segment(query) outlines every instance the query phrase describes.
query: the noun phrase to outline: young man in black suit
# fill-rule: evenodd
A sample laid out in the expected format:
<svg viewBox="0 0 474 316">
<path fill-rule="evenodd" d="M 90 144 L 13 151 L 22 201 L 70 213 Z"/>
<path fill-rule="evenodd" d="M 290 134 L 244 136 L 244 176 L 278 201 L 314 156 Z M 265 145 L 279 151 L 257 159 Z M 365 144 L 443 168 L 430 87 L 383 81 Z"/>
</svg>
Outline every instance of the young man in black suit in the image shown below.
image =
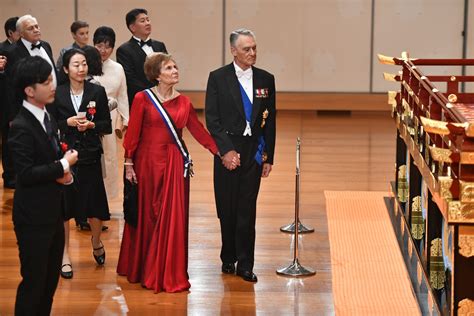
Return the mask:
<svg viewBox="0 0 474 316">
<path fill-rule="evenodd" d="M 49 315 L 58 281 L 64 244 L 63 207 L 63 186 L 74 182 L 69 168 L 77 162 L 77 151 L 68 151 L 62 156 L 57 136 L 57 126 L 53 117 L 46 111 L 45 105 L 54 101 L 55 88 L 51 74 L 52 66 L 42 58 L 36 56 L 23 58 L 18 64 L 14 84 L 23 101 L 18 114 L 12 122 L 8 140 L 17 176 L 17 182 L 13 205 L 13 222 L 18 244 L 22 279 L 18 287 L 15 306 L 15 315 Z"/>
<path fill-rule="evenodd" d="M 16 43 L 11 46 L 7 52 L 8 63 L 6 69 L 7 100 L 8 104 L 6 111 L 6 133 L 8 138 L 8 132 L 9 126 L 21 107 L 22 100 L 14 95 L 13 79 L 16 72 L 16 65 L 18 61 L 26 57 L 33 56 L 39 56 L 46 60 L 52 67 L 51 73 L 54 87 L 57 83 L 57 75 L 54 63 L 51 46 L 46 42 L 41 40 L 41 32 L 36 18 L 30 15 L 24 15 L 19 18 L 17 22 L 17 29 L 20 34 L 20 38 Z M 8 176 L 5 177 L 5 181 L 9 181 L 11 187 L 15 187 L 15 173 L 13 169 L 8 169 Z M 9 151 L 7 147 L 6 155 Z"/>
<path fill-rule="evenodd" d="M 207 128 L 217 143 L 221 157 L 214 160 L 214 187 L 217 211 L 221 226 L 222 247 L 220 256 L 222 261 L 222 272 L 231 274 L 235 272 L 235 262 L 237 262 L 237 274 L 247 281 L 256 282 L 258 277 L 253 273 L 255 240 L 256 205 L 261 177 L 268 177 L 272 169 L 275 141 L 275 82 L 272 74 L 253 66 L 256 61 L 256 43 L 254 34 L 250 30 L 240 29 L 230 33 L 230 48 L 235 61 L 210 73 L 207 87 L 205 108 Z"/>
<path fill-rule="evenodd" d="M 146 9 L 136 8 L 127 13 L 126 18 L 126 25 L 132 34 L 132 38 L 128 41 L 124 43 L 116 51 L 117 62 L 123 66 L 126 76 L 128 99 L 131 108 L 135 94 L 143 90 L 155 86 L 152 82 L 148 81 L 144 73 L 144 63 L 147 56 L 154 52 L 161 52 L 168 53 L 163 42 L 152 40 L 150 36 L 152 29 L 150 20 Z"/>
</svg>

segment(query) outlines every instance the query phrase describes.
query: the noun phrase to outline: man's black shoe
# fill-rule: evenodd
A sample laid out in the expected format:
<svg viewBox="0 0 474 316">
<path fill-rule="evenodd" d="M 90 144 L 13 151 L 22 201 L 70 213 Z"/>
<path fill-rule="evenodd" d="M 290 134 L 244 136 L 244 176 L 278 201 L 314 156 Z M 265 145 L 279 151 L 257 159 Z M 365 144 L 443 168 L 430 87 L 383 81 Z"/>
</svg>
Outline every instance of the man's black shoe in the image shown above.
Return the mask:
<svg viewBox="0 0 474 316">
<path fill-rule="evenodd" d="M 222 266 L 222 272 L 226 274 L 234 274 L 235 272 L 235 267 L 234 263 L 223 263 Z"/>
<path fill-rule="evenodd" d="M 251 282 L 257 282 L 258 280 L 256 275 L 251 271 L 237 271 L 237 275 L 241 277 L 246 281 Z"/>
</svg>

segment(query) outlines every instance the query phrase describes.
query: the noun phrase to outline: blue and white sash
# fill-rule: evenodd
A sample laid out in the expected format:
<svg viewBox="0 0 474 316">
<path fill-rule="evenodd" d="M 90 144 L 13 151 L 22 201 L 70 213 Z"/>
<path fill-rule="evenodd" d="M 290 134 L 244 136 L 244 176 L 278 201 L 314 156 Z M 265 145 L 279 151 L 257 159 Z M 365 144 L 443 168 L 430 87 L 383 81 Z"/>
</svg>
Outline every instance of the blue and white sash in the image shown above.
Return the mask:
<svg viewBox="0 0 474 316">
<path fill-rule="evenodd" d="M 171 135 L 175 142 L 183 157 L 184 163 L 184 177 L 190 176 L 192 177 L 194 173 L 192 168 L 193 164 L 191 157 L 184 143 L 179 136 L 173 121 L 158 99 L 155 95 L 150 89 L 146 89 L 145 92 L 149 98 L 151 102 L 157 110 L 161 116 Z"/>
</svg>

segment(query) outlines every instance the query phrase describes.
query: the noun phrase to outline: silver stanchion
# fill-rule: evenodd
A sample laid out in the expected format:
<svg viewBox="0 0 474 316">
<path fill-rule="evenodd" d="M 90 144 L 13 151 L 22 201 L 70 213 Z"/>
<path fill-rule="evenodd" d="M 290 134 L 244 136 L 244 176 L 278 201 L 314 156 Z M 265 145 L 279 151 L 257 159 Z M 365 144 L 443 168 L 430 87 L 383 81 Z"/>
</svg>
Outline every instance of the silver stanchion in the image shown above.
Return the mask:
<svg viewBox="0 0 474 316">
<path fill-rule="evenodd" d="M 298 225 L 298 232 L 302 234 L 314 232 L 314 228 L 310 227 L 308 227 L 302 224 L 299 219 L 295 219 L 295 221 L 287 225 L 280 227 L 280 231 L 286 233 L 290 233 L 294 234 L 295 232 L 295 224 L 297 221 Z M 300 139 L 298 136 L 297 141 L 296 159 L 297 163 L 297 176 L 296 174 L 297 180 L 297 191 L 296 193 L 299 198 L 299 190 L 298 192 L 299 184 L 299 172 L 300 150 Z"/>
<path fill-rule="evenodd" d="M 299 228 L 294 231 L 294 245 L 293 262 L 289 266 L 281 268 L 275 271 L 277 274 L 296 277 L 303 276 L 309 276 L 317 274 L 313 269 L 303 267 L 299 262 L 298 257 L 298 248 Z M 300 140 L 299 136 L 297 140 L 296 157 L 296 181 L 295 204 L 295 218 L 294 223 L 300 223 L 299 220 L 299 181 L 300 167 L 299 169 L 300 161 Z"/>
</svg>

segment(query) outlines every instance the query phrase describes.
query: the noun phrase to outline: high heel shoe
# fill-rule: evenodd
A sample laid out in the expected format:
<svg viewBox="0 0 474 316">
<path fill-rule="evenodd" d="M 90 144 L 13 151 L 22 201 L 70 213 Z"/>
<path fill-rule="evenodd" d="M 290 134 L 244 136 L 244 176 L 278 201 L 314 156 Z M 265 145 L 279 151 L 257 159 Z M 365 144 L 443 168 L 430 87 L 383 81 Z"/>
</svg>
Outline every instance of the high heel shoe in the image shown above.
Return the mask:
<svg viewBox="0 0 474 316">
<path fill-rule="evenodd" d="M 64 264 L 61 266 L 60 273 L 61 277 L 67 279 L 71 279 L 73 277 L 73 273 L 72 266 L 71 264 Z M 69 266 L 71 269 L 71 271 L 64 271 L 63 268 Z"/>
<path fill-rule="evenodd" d="M 90 231 L 91 229 L 91 228 L 90 224 L 86 221 L 77 221 L 76 224 L 77 228 L 78 226 L 81 231 Z"/>
<path fill-rule="evenodd" d="M 93 246 L 93 256 L 98 265 L 104 265 L 105 261 L 106 254 L 105 251 L 104 247 L 102 243 L 102 241 L 100 241 L 101 246 L 97 248 L 94 248 Z M 95 255 L 94 251 L 96 251 L 100 250 L 103 249 L 103 253 L 100 255 Z M 94 238 L 92 236 L 91 241 L 93 245 L 92 239 Z"/>
</svg>

